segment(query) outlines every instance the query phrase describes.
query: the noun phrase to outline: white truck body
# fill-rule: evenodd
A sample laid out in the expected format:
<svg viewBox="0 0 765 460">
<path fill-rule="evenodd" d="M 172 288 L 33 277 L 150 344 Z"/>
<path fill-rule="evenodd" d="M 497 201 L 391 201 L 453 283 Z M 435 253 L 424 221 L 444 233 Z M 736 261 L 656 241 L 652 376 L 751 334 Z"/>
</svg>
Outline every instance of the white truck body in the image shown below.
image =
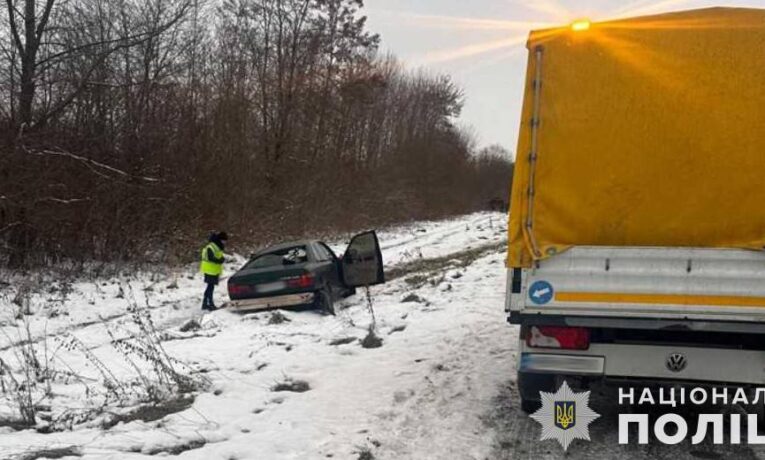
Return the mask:
<svg viewBox="0 0 765 460">
<path fill-rule="evenodd" d="M 536 263 L 535 268 L 509 270 L 506 308 L 513 323 L 521 324 L 530 331 L 537 326 L 562 326 L 587 328 L 593 334 L 587 350 L 569 350 L 530 346 L 522 338 L 518 364 L 519 373 L 526 373 L 597 377 L 620 379 L 691 381 L 739 384 L 760 384 L 765 382 L 765 252 L 716 249 L 607 247 L 576 247 L 566 252 Z M 684 361 L 684 366 L 670 366 L 669 359 L 680 355 Z"/>
</svg>

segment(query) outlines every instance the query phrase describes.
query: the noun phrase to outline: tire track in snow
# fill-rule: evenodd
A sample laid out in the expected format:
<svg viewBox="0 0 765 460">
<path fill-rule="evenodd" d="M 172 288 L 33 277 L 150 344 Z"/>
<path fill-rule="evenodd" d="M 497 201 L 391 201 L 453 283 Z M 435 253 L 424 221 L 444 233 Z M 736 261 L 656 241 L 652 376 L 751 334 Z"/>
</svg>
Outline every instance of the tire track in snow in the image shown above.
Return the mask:
<svg viewBox="0 0 765 460">
<path fill-rule="evenodd" d="M 450 226 L 444 229 L 435 231 L 425 232 L 422 233 L 417 230 L 412 231 L 413 236 L 405 239 L 388 244 L 381 244 L 381 250 L 384 251 L 396 248 L 425 240 L 437 241 L 465 232 L 465 225 L 469 225 L 478 226 L 490 222 L 495 216 L 490 215 L 471 222 L 462 222 Z"/>
<path fill-rule="evenodd" d="M 494 252 L 474 261 L 464 268 L 463 276 L 456 283 L 467 283 L 470 289 L 456 285 L 447 298 L 440 302 L 438 312 L 428 314 L 464 317 L 457 325 L 428 332 L 417 325 L 430 319 L 422 316 L 407 329 L 417 335 L 409 339 L 418 365 L 412 367 L 411 373 L 423 374 L 416 385 L 393 392 L 391 409 L 378 415 L 376 433 L 385 433 L 379 457 L 383 459 L 408 458 L 468 458 L 483 459 L 490 450 L 493 435 L 483 422 L 483 409 L 492 403 L 497 386 L 508 377 L 507 373 L 513 368 L 516 332 L 507 326 L 503 318 L 502 305 L 505 272 L 499 263 L 502 259 Z"/>
</svg>

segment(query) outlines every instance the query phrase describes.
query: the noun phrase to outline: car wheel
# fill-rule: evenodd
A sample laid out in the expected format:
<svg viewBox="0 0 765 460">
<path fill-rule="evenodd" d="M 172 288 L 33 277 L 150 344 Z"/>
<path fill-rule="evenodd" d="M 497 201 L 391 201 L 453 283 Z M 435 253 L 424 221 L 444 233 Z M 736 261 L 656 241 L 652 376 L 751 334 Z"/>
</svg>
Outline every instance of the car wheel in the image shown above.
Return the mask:
<svg viewBox="0 0 765 460">
<path fill-rule="evenodd" d="M 331 315 L 335 315 L 334 304 L 332 297 L 326 289 L 321 290 L 316 292 L 315 307 L 319 310 L 323 311 Z"/>
</svg>

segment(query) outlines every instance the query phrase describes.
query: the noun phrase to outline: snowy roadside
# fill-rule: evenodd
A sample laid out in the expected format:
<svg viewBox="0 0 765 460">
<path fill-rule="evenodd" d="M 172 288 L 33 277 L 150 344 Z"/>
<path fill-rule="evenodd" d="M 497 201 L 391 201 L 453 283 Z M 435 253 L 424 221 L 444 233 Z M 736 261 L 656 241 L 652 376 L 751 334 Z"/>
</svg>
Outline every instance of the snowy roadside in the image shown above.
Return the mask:
<svg viewBox="0 0 765 460">
<path fill-rule="evenodd" d="M 0 289 L 0 350 L 23 338 L 18 329 L 20 318 L 27 322 L 34 337 L 50 336 L 69 330 L 78 330 L 107 321 L 117 326 L 124 323 L 128 305 L 132 303 L 150 308 L 155 321 L 160 325 L 176 325 L 180 319 L 187 318 L 198 310 L 203 286 L 195 263 L 184 267 L 169 267 L 154 273 L 136 273 L 105 279 L 90 279 L 67 284 L 30 279 L 29 284 L 46 284 L 43 289 L 30 292 L 27 296 L 18 295 L 23 286 L 17 284 Z M 492 241 L 497 242 L 505 239 L 506 220 L 506 214 L 483 212 L 448 220 L 420 222 L 384 229 L 378 232 L 381 243 L 386 270 L 417 259 L 440 257 Z M 227 263 L 223 276 L 231 274 L 244 264 L 246 258 L 234 253 L 232 261 Z M 224 282 L 216 293 L 216 303 L 221 304 L 227 299 Z M 347 241 L 328 242 L 341 255 Z M 31 314 L 19 318 L 19 312 L 27 309 Z"/>
<path fill-rule="evenodd" d="M 490 452 L 495 434 L 484 421 L 501 386 L 511 380 L 517 331 L 506 324 L 503 309 L 505 278 L 503 242 L 506 229 L 503 215 L 483 213 L 441 223 L 423 223 L 379 233 L 387 265 L 418 269 L 372 290 L 378 334 L 383 340 L 382 348 L 364 349 L 360 344 L 371 320 L 363 294 L 346 300 L 336 318 L 309 312 L 284 312 L 285 323 L 273 324 L 274 312 L 241 316 L 222 311 L 200 318 L 200 329 L 182 332 L 176 326 L 196 314 L 198 282 L 187 279 L 187 273 L 154 282 L 152 291 L 131 287 L 136 303 L 149 303 L 168 354 L 190 364 L 191 370 L 208 378 L 210 385 L 164 417 L 127 420 L 105 428 L 96 421 L 74 426 L 73 431 L 42 434 L 32 430 L 17 431 L 0 427 L 0 453 L 4 459 L 46 448 L 88 458 L 140 458 L 155 454 L 178 454 L 183 458 L 357 458 L 367 449 L 377 458 L 483 458 Z M 45 319 L 49 330 L 68 331 L 88 346 L 118 379 L 136 372 L 114 351 L 105 327 L 81 312 L 98 307 L 102 316 L 124 314 L 126 299 L 109 298 L 120 284 L 100 286 L 100 293 L 76 288 L 63 305 L 70 313 Z M 62 350 L 59 356 L 80 374 L 96 380 L 99 374 L 72 350 Z M 71 384 L 60 383 L 51 403 L 71 401 Z M 440 258 L 438 266 L 416 265 L 413 261 Z M 307 391 L 275 391 L 278 383 L 298 383 L 286 389 Z M 129 319 L 115 316 L 115 322 L 129 330 Z M 6 323 L 4 337 L 13 337 L 14 323 Z M 40 326 L 34 314 L 29 322 L 33 329 Z M 178 288 L 166 288 L 174 280 Z"/>
</svg>

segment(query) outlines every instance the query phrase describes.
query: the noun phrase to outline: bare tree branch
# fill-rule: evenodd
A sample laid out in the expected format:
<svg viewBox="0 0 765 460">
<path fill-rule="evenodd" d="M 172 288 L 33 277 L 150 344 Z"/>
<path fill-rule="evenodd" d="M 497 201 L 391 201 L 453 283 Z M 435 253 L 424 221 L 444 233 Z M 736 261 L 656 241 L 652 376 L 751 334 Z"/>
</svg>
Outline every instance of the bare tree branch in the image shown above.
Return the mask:
<svg viewBox="0 0 765 460">
<path fill-rule="evenodd" d="M 45 197 L 37 199 L 36 202 L 43 202 L 47 201 L 67 205 L 74 204 L 84 202 L 88 202 L 92 200 L 90 197 L 81 198 L 63 199 L 55 197 L 49 197 Z"/>
<path fill-rule="evenodd" d="M 13 222 L 1 228 L 0 229 L 0 234 L 4 233 L 5 232 L 23 224 L 21 221 L 15 221 L 17 222 Z"/>
<path fill-rule="evenodd" d="M 10 26 L 13 39 L 20 53 L 24 55 L 26 52 L 25 48 L 21 41 L 16 21 L 16 13 L 15 8 L 13 4 L 13 0 L 6 0 L 8 12 Z"/>
<path fill-rule="evenodd" d="M 29 153 L 40 156 L 53 156 L 64 157 L 79 161 L 87 165 L 102 169 L 116 174 L 123 177 L 128 177 L 141 180 L 148 182 L 159 182 L 159 179 L 145 176 L 134 176 L 124 171 L 100 162 L 88 158 L 63 151 L 43 150 L 32 150 L 26 149 Z"/>
<path fill-rule="evenodd" d="M 51 11 L 56 0 L 47 0 L 44 10 L 36 29 L 35 33 L 37 42 L 39 43 L 41 39 L 46 27 L 50 17 Z"/>
</svg>

